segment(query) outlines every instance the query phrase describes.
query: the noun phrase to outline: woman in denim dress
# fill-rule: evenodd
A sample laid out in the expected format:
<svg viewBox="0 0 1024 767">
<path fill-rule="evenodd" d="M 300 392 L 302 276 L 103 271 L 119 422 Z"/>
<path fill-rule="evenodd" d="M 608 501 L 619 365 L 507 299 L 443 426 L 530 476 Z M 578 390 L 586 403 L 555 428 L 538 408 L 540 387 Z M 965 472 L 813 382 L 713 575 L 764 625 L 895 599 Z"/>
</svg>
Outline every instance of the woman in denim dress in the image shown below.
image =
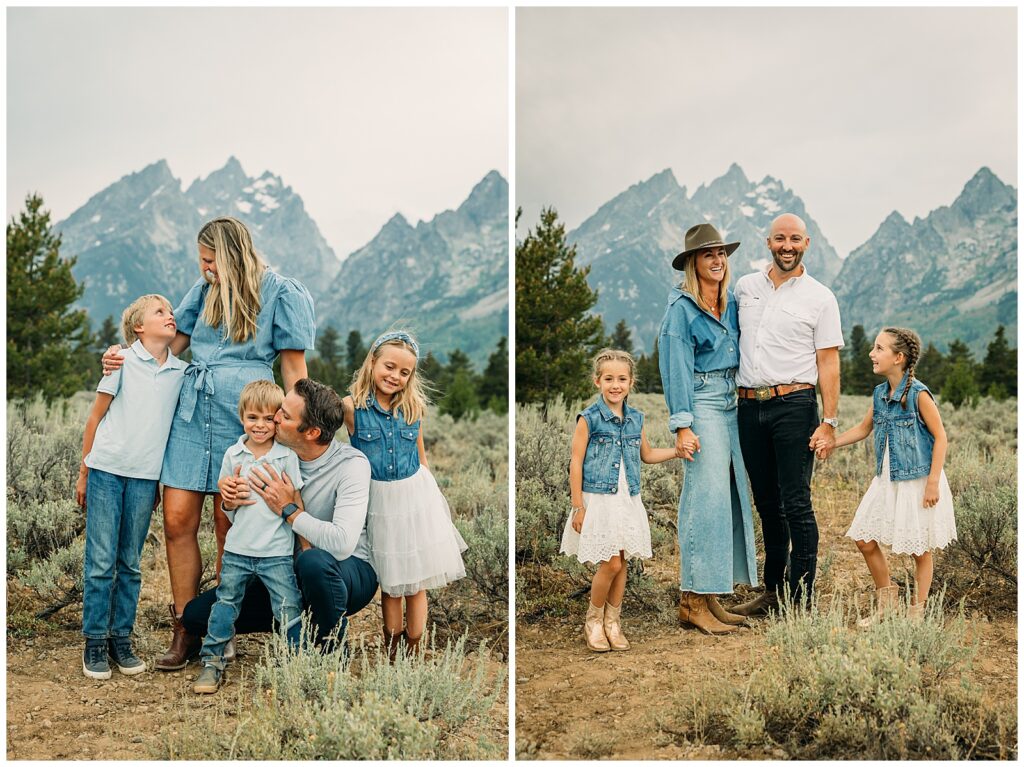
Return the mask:
<svg viewBox="0 0 1024 767">
<path fill-rule="evenodd" d="M 202 566 L 197 534 L 205 497 L 213 494 L 218 575 L 224 542 L 230 523 L 221 509 L 217 482 L 224 453 L 243 433 L 236 411 L 242 387 L 257 379 L 273 380 L 272 364 L 279 355 L 286 391 L 307 374 L 304 350 L 314 348 L 315 322 L 312 298 L 303 284 L 272 272 L 253 249 L 251 236 L 244 224 L 232 217 L 221 217 L 204 224 L 197 237 L 202 278 L 191 288 L 174 311 L 179 332 L 171 347 L 176 355 L 191 347 L 193 361 L 188 365 L 165 453 L 160 480 L 164 486 L 163 505 L 166 548 L 173 601 L 171 608 L 174 632 L 170 650 L 155 663 L 158 670 L 179 670 L 199 648 L 199 639 L 186 633 L 179 620 L 184 606 L 197 595 Z"/>
<path fill-rule="evenodd" d="M 674 258 L 673 267 L 686 273 L 681 285 L 671 290 L 659 337 L 660 370 L 669 413 L 669 427 L 676 435 L 676 455 L 687 460 L 677 525 L 680 554 L 680 622 L 703 632 L 715 634 L 731 632 L 745 619 L 726 611 L 717 601 L 715 594 L 732 593 L 735 583 L 757 585 L 751 501 L 739 442 L 735 374 L 739 361 L 738 311 L 729 284 L 728 258 L 740 243 L 725 244 L 714 226 L 702 223 L 686 231 L 685 250 Z"/>
</svg>

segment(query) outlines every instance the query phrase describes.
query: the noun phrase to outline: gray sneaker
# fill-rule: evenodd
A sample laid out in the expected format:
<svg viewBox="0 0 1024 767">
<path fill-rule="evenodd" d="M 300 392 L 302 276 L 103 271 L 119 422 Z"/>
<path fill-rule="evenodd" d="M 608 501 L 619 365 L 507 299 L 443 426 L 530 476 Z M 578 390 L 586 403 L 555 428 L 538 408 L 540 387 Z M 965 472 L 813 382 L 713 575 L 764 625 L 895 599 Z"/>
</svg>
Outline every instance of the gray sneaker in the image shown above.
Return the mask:
<svg viewBox="0 0 1024 767">
<path fill-rule="evenodd" d="M 86 677 L 99 680 L 106 680 L 111 678 L 112 673 L 107 658 L 106 646 L 107 641 L 103 639 L 87 639 L 83 655 L 83 672 Z"/>
<path fill-rule="evenodd" d="M 223 672 L 214 666 L 210 665 L 204 665 L 202 670 L 196 679 L 193 686 L 194 693 L 199 694 L 211 694 L 216 693 L 222 680 Z"/>
<path fill-rule="evenodd" d="M 146 663 L 136 656 L 131 645 L 130 637 L 115 637 L 108 639 L 107 648 L 109 657 L 116 665 L 121 673 L 125 675 L 134 675 L 146 671 Z"/>
</svg>

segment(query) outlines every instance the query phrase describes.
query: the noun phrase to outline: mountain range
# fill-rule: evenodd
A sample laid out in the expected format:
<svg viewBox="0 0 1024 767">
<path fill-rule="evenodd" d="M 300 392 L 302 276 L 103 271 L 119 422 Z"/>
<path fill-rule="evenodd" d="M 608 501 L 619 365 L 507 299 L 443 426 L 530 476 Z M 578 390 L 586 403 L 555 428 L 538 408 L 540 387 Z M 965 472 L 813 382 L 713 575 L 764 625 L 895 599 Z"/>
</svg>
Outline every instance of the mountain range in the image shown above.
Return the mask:
<svg viewBox="0 0 1024 767">
<path fill-rule="evenodd" d="M 943 349 L 958 336 L 980 354 L 999 322 L 1007 325 L 1008 338 L 1016 340 L 1016 192 L 984 167 L 971 179 L 955 202 L 909 224 L 897 213 L 891 214 L 870 239 L 843 259 L 839 257 L 801 198 L 781 181 L 770 176 L 751 182 L 736 163 L 724 175 L 688 194 L 669 168 L 617 195 L 566 236 L 577 248 L 577 264 L 591 267 L 587 282 L 599 292 L 594 312 L 602 315 L 608 332 L 622 318 L 628 323 L 637 351 L 650 352 L 662 318 L 669 287 L 682 278 L 670 265 L 689 227 L 700 221 L 712 221 L 727 241 L 741 241 L 741 247 L 730 257 L 731 280 L 768 264 L 770 256 L 763 244 L 772 220 L 782 212 L 794 212 L 806 221 L 812 245 L 803 259 L 809 273 L 836 292 L 845 331 L 861 323 L 870 334 L 884 324 L 897 322 L 920 328 L 923 336 Z"/>
<path fill-rule="evenodd" d="M 367 338 L 401 321 L 419 334 L 424 347 L 443 359 L 458 346 L 481 368 L 507 329 L 508 307 L 507 276 L 507 182 L 495 170 L 485 175 L 460 207 L 413 226 L 396 214 L 372 241 L 342 262 L 325 240 L 298 193 L 269 171 L 256 178 L 247 176 L 237 158 L 231 157 L 223 167 L 184 188 L 163 159 L 124 177 L 99 192 L 54 228 L 62 234 L 62 252 L 78 257 L 73 273 L 86 287 L 78 305 L 86 309 L 95 328 L 108 314 L 118 318 L 123 307 L 139 294 L 159 291 L 176 303 L 198 276 L 195 236 L 204 222 L 219 215 L 233 215 L 248 225 L 257 250 L 278 273 L 300 280 L 313 294 L 319 326 L 333 325 L 343 337 L 356 328 Z"/>
</svg>

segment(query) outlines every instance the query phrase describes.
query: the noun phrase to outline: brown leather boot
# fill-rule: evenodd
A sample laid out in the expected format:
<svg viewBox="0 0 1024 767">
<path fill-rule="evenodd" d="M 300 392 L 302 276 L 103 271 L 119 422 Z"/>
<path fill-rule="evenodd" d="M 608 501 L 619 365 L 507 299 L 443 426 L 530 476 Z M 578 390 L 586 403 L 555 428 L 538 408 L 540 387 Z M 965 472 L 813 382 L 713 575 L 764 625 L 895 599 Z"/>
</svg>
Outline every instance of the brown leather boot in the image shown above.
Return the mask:
<svg viewBox="0 0 1024 767">
<path fill-rule="evenodd" d="M 745 623 L 745 616 L 740 615 L 730 612 L 719 603 L 715 595 L 707 595 L 707 601 L 708 607 L 712 615 L 719 621 L 728 625 L 740 625 Z"/>
<path fill-rule="evenodd" d="M 384 641 L 383 646 L 385 649 L 389 663 L 394 663 L 397 655 L 398 649 L 404 635 L 404 631 L 402 634 L 393 634 L 385 628 L 383 634 Z"/>
<path fill-rule="evenodd" d="M 166 653 L 155 662 L 155 668 L 164 671 L 179 670 L 185 668 L 189 660 L 197 656 L 201 647 L 201 639 L 188 633 L 180 620 L 181 616 L 175 613 L 173 603 L 168 607 L 172 618 L 172 642 Z"/>
<path fill-rule="evenodd" d="M 774 590 L 767 590 L 754 599 L 740 605 L 731 608 L 732 613 L 740 616 L 749 617 L 761 617 L 766 616 L 772 612 L 778 612 L 779 608 L 779 601 L 778 596 Z"/>
<path fill-rule="evenodd" d="M 679 619 L 684 627 L 693 627 L 706 634 L 715 635 L 731 633 L 736 630 L 735 626 L 725 624 L 715 618 L 708 609 L 707 600 L 707 595 L 699 594 L 692 592 L 680 592 Z"/>
<path fill-rule="evenodd" d="M 404 645 L 407 657 L 415 657 L 420 655 L 420 651 L 419 647 L 422 639 L 422 635 L 414 639 L 409 636 L 405 630 L 400 637 Z"/>
<path fill-rule="evenodd" d="M 229 663 L 235 660 L 237 655 L 236 640 L 235 634 L 226 642 L 222 655 L 224 663 Z"/>
</svg>

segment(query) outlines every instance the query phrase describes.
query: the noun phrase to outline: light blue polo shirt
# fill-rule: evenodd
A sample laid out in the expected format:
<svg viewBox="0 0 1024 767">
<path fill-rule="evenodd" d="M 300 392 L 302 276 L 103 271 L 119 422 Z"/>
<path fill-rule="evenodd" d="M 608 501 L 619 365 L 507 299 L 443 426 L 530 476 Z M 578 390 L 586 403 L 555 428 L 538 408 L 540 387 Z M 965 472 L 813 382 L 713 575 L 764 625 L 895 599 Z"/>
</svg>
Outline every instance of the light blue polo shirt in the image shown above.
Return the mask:
<svg viewBox="0 0 1024 767">
<path fill-rule="evenodd" d="M 101 377 L 96 392 L 114 395 L 109 407 L 97 428 L 91 451 L 84 460 L 87 467 L 124 477 L 153 480 L 159 480 L 166 445 L 184 376 L 185 362 L 181 361 L 168 349 L 167 358 L 162 367 L 142 344 L 141 340 L 136 340 L 124 354 L 124 365 L 108 376 Z"/>
<path fill-rule="evenodd" d="M 252 490 L 249 498 L 257 502 L 252 505 L 243 505 L 234 510 L 224 510 L 232 523 L 225 540 L 225 550 L 239 555 L 255 557 L 292 556 L 294 541 L 291 527 L 280 515 L 273 512 L 259 495 Z M 240 476 L 247 479 L 253 467 L 272 466 L 278 475 L 285 471 L 296 489 L 302 488 L 303 484 L 298 456 L 294 451 L 275 441 L 270 450 L 260 458 L 255 458 L 246 443 L 249 435 L 243 434 L 238 441 L 226 450 L 221 469 L 220 478 L 232 475 L 237 465 L 241 467 Z"/>
</svg>

